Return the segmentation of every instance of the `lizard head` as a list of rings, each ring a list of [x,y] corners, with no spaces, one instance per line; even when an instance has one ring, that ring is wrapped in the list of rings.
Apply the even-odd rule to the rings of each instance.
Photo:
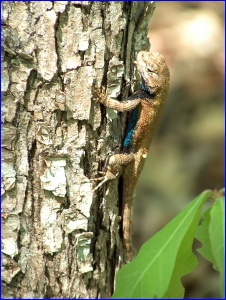
[[[160,94],[162,96],[168,92],[170,75],[168,67],[165,62],[165,59],[163,55],[159,53],[153,53],[144,51],[140,51],[137,56],[137,61],[135,62],[137,69],[141,76],[142,82],[142,89],[149,93],[151,95],[156,95]]]

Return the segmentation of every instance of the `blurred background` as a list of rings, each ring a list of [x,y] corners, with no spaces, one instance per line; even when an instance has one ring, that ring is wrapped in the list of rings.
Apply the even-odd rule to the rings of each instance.
[[[136,190],[136,200],[134,204],[133,229],[134,234],[133,239],[135,248],[138,250],[143,243],[152,236],[174,217],[205,189],[221,189],[224,185],[224,2],[214,2],[157,2],[155,11],[149,25],[149,35],[152,52],[160,52],[165,56],[171,75],[170,91],[163,111],[157,132],[150,148],[144,169],[140,177]],[[183,278],[186,291],[185,298],[219,298],[219,274],[213,270],[212,265],[200,256],[195,249],[202,245],[196,241],[193,247],[199,260],[199,264],[192,274]]]

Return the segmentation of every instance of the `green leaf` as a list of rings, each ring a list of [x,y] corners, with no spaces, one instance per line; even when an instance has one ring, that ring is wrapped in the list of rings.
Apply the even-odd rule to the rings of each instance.
[[[204,219],[200,226],[197,229],[195,237],[197,239],[202,243],[202,248],[197,249],[198,252],[205,258],[209,261],[214,264],[214,259],[211,247],[211,243],[209,233],[210,216],[211,206],[204,214]]]
[[[210,230],[210,237],[212,249],[213,254],[216,268],[220,273],[221,275],[221,294],[223,298],[224,296],[224,205],[223,198],[217,200],[216,201],[212,208],[210,213],[211,217],[210,227],[209,232]]]
[[[202,208],[205,201],[212,195],[212,191],[205,191],[195,199],[178,215],[161,230],[142,246],[136,258],[130,263],[122,267],[119,271],[116,278],[116,290],[112,298],[182,298],[184,294],[184,289],[181,283],[181,277],[191,272],[197,264],[197,260],[192,251],[192,246],[196,229],[199,221]]]
[[[196,250],[201,253],[203,257],[210,261],[213,265],[214,269],[220,272],[221,278],[221,292],[222,298],[224,295],[224,201],[223,197],[219,197],[221,198],[217,198],[213,206],[206,211],[204,215],[204,220],[197,230],[196,237],[202,244],[202,248]]]

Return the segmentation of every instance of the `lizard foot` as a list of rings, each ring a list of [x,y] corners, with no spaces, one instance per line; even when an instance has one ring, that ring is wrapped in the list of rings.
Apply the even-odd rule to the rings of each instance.
[[[105,104],[106,102],[106,91],[105,87],[101,87],[101,89],[96,87],[94,87],[93,92],[93,96],[92,100],[97,103],[99,102],[100,103]]]
[[[104,176],[96,178],[90,179],[93,181],[97,181],[101,180],[101,182],[95,187],[93,191],[96,191],[97,190],[104,184],[108,181],[109,181],[113,180],[117,178],[117,176],[112,173],[112,172],[108,170],[107,172],[99,172],[100,174],[104,174]]]

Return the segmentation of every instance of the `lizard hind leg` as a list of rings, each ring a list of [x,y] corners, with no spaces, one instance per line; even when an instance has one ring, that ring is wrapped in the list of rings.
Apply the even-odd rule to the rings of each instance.
[[[109,160],[109,162],[106,173],[102,172],[99,173],[106,174],[103,176],[92,180],[102,180],[95,188],[93,191],[95,191],[99,189],[102,185],[109,181],[117,179],[122,174],[124,166],[133,161],[134,161],[134,154],[132,153],[128,154],[120,154],[112,155]]]

